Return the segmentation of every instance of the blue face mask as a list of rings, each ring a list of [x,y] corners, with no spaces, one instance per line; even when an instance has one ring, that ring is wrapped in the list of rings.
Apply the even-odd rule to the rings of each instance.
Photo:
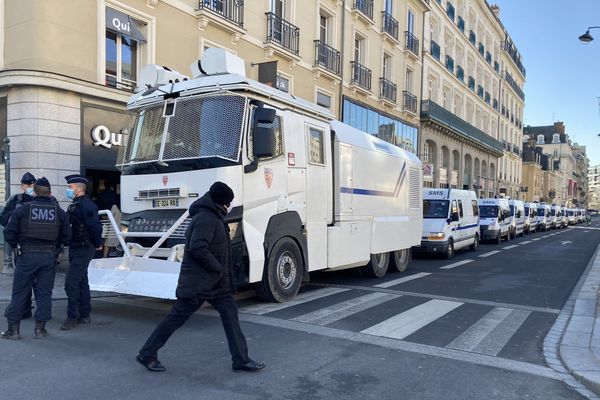
[[[25,193],[26,194],[30,196],[33,196],[34,192],[33,188],[26,188]]]
[[[67,188],[66,191],[66,197],[71,200],[74,199],[75,195],[74,190],[71,188]]]

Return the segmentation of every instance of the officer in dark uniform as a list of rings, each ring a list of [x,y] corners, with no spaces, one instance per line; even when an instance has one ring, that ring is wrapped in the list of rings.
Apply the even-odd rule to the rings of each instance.
[[[85,177],[78,175],[70,175],[65,177],[69,186],[66,190],[66,197],[73,200],[67,211],[71,229],[71,238],[69,248],[69,267],[65,281],[65,291],[68,297],[67,316],[60,330],[71,330],[79,324],[90,323],[91,301],[88,280],[88,266],[96,251],[102,249],[102,228],[99,218],[97,206],[86,194],[86,189],[88,182]]]
[[[13,281],[11,302],[4,313],[8,321],[8,329],[2,333],[2,338],[11,339],[20,339],[20,322],[33,286],[37,305],[35,313],[35,338],[39,339],[47,334],[45,327],[46,322],[51,319],[51,300],[55,277],[55,260],[58,249],[69,243],[69,227],[66,214],[59,206],[50,200],[50,184],[46,178],[40,178],[35,182],[34,187],[35,196],[31,202],[15,209],[4,232],[5,240],[16,249],[16,266]]]

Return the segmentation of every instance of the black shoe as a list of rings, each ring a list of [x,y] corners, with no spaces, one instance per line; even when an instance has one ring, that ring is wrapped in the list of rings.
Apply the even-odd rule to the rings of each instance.
[[[76,319],[67,318],[61,326],[60,329],[63,330],[70,330],[76,327],[78,324]]]
[[[150,371],[155,372],[162,372],[166,370],[166,368],[161,364],[159,360],[155,359],[144,359],[139,353],[136,357],[136,360]]]
[[[47,336],[47,331],[45,327],[46,322],[44,322],[36,321],[34,332],[34,338],[36,339],[40,339],[46,336]]]
[[[236,365],[237,364],[232,365],[232,369],[235,371],[255,372],[265,368],[265,364],[263,363],[256,362],[252,360],[244,364]]]
[[[20,322],[13,322],[9,321],[8,324],[8,329],[0,334],[3,339],[7,339],[16,340],[21,339],[20,330],[19,332],[20,326]]]
[[[88,317],[82,318],[77,318],[77,323],[80,324],[89,324],[91,323],[91,319],[88,315]]]

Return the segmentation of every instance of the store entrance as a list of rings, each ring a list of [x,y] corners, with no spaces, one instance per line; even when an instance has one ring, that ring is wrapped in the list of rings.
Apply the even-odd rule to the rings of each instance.
[[[120,179],[121,175],[119,171],[112,171],[92,169],[85,169],[85,175],[89,182],[87,190],[88,194],[97,205],[99,210],[107,209],[110,210],[114,204],[120,209]]]

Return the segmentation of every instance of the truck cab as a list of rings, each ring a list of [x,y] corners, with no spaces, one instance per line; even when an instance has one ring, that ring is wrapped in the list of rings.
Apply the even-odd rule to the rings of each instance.
[[[455,251],[467,247],[474,251],[478,248],[480,239],[479,224],[479,214],[478,201],[474,191],[454,189],[423,189],[423,229],[420,246],[416,247],[415,250],[434,254],[439,254],[449,259],[454,256]]]
[[[525,214],[524,205],[523,201],[509,199],[510,217],[511,232],[513,239],[520,235],[524,235],[525,225]]]
[[[497,198],[479,199],[480,215],[480,231],[482,240],[492,240],[499,244],[501,243],[503,238],[510,239],[510,231],[511,227],[510,222],[510,207],[507,199]]]

